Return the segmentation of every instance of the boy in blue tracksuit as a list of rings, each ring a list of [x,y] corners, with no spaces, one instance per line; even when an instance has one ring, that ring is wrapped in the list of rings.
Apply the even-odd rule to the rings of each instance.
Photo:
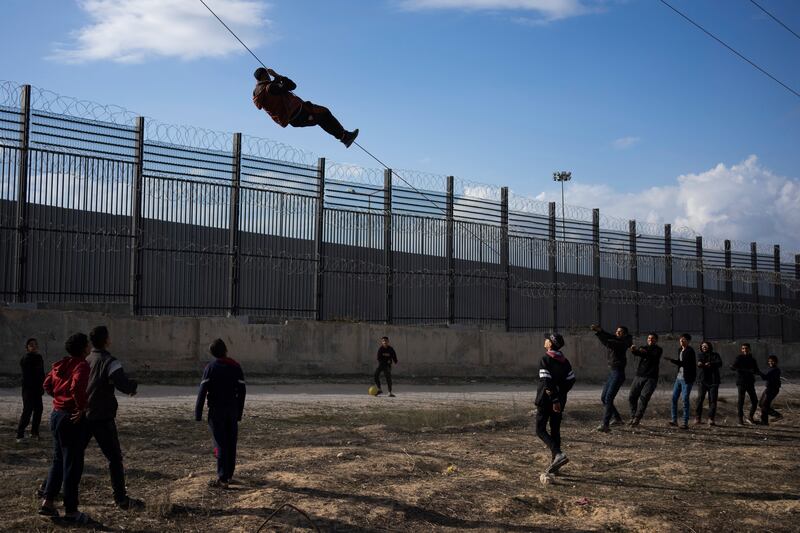
[[[214,360],[206,366],[200,386],[195,408],[195,421],[202,421],[203,408],[207,397],[208,409],[208,423],[212,433],[212,439],[217,459],[217,479],[210,482],[211,486],[226,488],[234,473],[238,435],[238,422],[241,421],[245,401],[246,389],[243,372],[239,363],[227,356],[227,347],[222,339],[217,339],[211,343],[209,350]]]
[[[575,382],[575,375],[569,362],[560,351],[564,344],[564,338],[559,334],[553,333],[545,336],[544,345],[546,353],[542,358],[539,365],[539,384],[535,401],[536,409],[536,434],[550,449],[552,456],[552,462],[546,470],[546,474],[556,474],[560,468],[568,463],[569,459],[561,450],[560,426],[568,394]],[[547,432],[548,421],[550,426],[550,433]]]

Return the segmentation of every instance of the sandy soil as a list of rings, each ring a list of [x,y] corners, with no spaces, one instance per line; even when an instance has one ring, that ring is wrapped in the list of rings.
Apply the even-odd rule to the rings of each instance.
[[[93,529],[116,531],[256,531],[273,511],[286,501],[304,511],[321,531],[733,531],[800,531],[800,389],[786,385],[776,405],[786,416],[770,426],[735,427],[735,390],[723,389],[719,427],[694,426],[686,432],[666,426],[668,386],[662,385],[650,406],[648,417],[640,428],[614,427],[610,435],[593,432],[600,415],[598,387],[579,388],[571,395],[563,428],[564,447],[571,459],[553,485],[541,485],[539,477],[550,455],[531,430],[533,386],[478,383],[462,385],[396,385],[397,398],[366,396],[364,384],[295,383],[251,386],[240,438],[236,482],[227,490],[207,488],[215,467],[207,424],[192,421],[195,387],[143,386],[138,396],[120,398],[119,429],[124,451],[130,494],[147,502],[144,511],[120,511],[113,506],[105,462],[94,441],[90,444],[81,489],[82,509],[103,525]],[[0,529],[12,531],[48,531],[64,529],[59,524],[37,517],[34,491],[45,475],[51,455],[48,431],[43,427],[43,440],[16,444],[12,435],[21,406],[16,389],[1,389],[0,496],[7,509]],[[313,531],[312,526],[298,512],[284,507],[261,531]],[[624,390],[617,402],[622,412],[627,412]]]

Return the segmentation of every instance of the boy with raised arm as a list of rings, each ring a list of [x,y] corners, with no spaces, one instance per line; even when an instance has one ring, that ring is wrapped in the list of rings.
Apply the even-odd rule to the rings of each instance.
[[[631,353],[640,359],[637,369],[635,378],[631,386],[629,396],[629,402],[631,413],[630,426],[636,426],[640,423],[652,395],[656,389],[658,381],[660,361],[663,351],[658,344],[658,334],[653,332],[648,335],[647,345],[643,347],[631,346]]]
[[[671,420],[669,424],[672,426],[677,426],[678,406],[678,400],[682,395],[683,401],[683,422],[680,426],[681,429],[688,429],[688,422],[690,414],[690,395],[692,387],[696,377],[696,355],[693,348],[689,344],[691,340],[691,334],[685,333],[679,337],[679,342],[678,359],[668,358],[666,359],[677,366],[678,370],[674,384],[671,405]]]
[[[546,351],[539,364],[539,384],[535,401],[536,409],[536,435],[548,446],[553,460],[544,473],[549,474],[555,474],[570,461],[562,451],[560,428],[568,393],[575,383],[575,376],[570,363],[564,356],[561,351],[564,345],[564,339],[560,334],[552,333],[545,336],[544,347]],[[550,432],[546,431],[549,422]]]
[[[702,421],[703,406],[706,395],[708,395],[709,405],[709,418],[708,425],[715,426],[715,420],[718,398],[719,386],[721,381],[719,369],[722,365],[722,361],[720,355],[713,350],[713,345],[707,341],[702,341],[700,348],[700,353],[697,358],[697,383],[699,390],[695,412],[695,423],[699,425]]]
[[[591,329],[595,332],[599,340],[607,349],[608,362],[610,371],[605,385],[601,394],[601,401],[604,407],[604,413],[601,425],[597,427],[597,431],[608,432],[613,417],[615,425],[623,422],[620,414],[614,405],[614,400],[625,379],[625,369],[627,361],[626,353],[632,345],[632,339],[626,326],[618,326],[613,335],[605,331],[598,325],[592,325]]]

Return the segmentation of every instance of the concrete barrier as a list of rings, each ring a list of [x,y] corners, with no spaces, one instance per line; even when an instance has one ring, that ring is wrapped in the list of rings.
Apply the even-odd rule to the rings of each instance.
[[[88,332],[93,326],[102,324],[109,327],[112,343],[110,350],[131,372],[150,375],[171,374],[199,375],[209,358],[207,346],[216,336],[224,339],[232,356],[240,361],[248,375],[310,376],[321,375],[369,375],[375,368],[375,355],[381,336],[387,335],[398,353],[399,363],[395,370],[397,377],[436,377],[535,378],[542,353],[542,333],[508,333],[499,331],[458,328],[379,325],[362,323],[294,321],[278,324],[250,324],[246,318],[149,316],[145,317],[84,311],[0,307],[0,374],[13,375],[20,373],[18,364],[27,337],[37,337],[48,365],[63,355],[63,341],[76,331]],[[800,372],[800,343],[782,344],[777,339],[743,340],[715,342],[715,349],[723,356],[725,381],[732,381],[733,375],[726,368],[739,351],[739,342],[750,342],[760,366],[766,368],[766,355],[776,354],[785,372]],[[605,350],[591,333],[584,335],[567,335],[564,351],[582,382],[600,382],[607,373]],[[667,355],[677,354],[677,339],[663,335],[661,341]],[[673,379],[677,368],[667,363],[662,365],[662,376]],[[627,372],[630,378],[635,372],[634,357],[629,357]],[[695,339],[693,345],[698,348],[701,339]],[[645,338],[636,338],[637,343],[644,343]]]

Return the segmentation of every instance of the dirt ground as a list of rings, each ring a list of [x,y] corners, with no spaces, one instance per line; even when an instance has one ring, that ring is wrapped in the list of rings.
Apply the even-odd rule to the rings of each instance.
[[[131,495],[147,502],[143,511],[120,511],[113,506],[105,461],[94,442],[89,445],[81,490],[81,508],[109,531],[257,531],[271,513],[287,501],[305,512],[321,531],[686,531],[800,531],[800,388],[786,385],[775,406],[786,416],[768,427],[735,425],[735,390],[723,389],[719,427],[693,426],[687,431],[668,427],[668,384],[661,385],[640,428],[615,426],[609,435],[593,432],[600,416],[599,387],[579,388],[570,396],[563,428],[564,449],[571,459],[553,485],[541,485],[539,477],[550,455],[532,432],[532,399],[535,385],[396,385],[397,398],[368,397],[365,384],[297,384],[250,386],[244,421],[241,426],[235,483],[228,490],[208,488],[215,467],[207,424],[192,421],[195,387],[143,386],[137,398],[120,397],[119,427]],[[61,525],[36,516],[35,489],[45,476],[51,456],[50,432],[43,427],[42,440],[15,444],[14,427],[21,408],[17,389],[0,389],[0,498],[5,507],[0,529],[10,531],[61,531]],[[300,513],[284,507],[260,531],[309,531],[313,528]],[[616,400],[621,412],[627,412],[626,391]]]

